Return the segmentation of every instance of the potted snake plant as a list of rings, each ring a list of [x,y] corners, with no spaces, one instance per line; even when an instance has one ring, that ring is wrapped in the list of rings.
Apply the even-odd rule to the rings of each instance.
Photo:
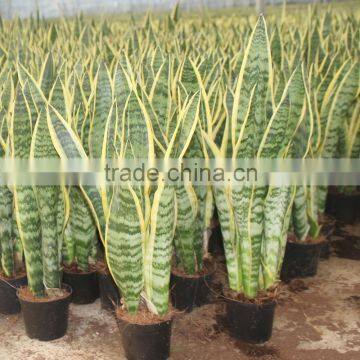
[[[73,108],[82,108],[83,110],[77,114],[72,129],[77,133],[86,154],[90,159],[105,160],[114,158],[115,147],[111,143],[117,139],[110,138],[113,134],[112,130],[118,120],[116,107],[120,108],[124,105],[121,101],[121,87],[126,86],[122,77],[120,69],[114,72],[114,77],[105,64],[101,63],[97,68],[95,75],[93,79],[88,74],[82,75],[83,79],[77,79],[77,87],[75,87]],[[76,246],[83,251],[87,249],[87,259],[93,262],[93,270],[90,275],[92,280],[88,282],[86,287],[89,293],[94,293],[94,289],[100,289],[101,308],[112,311],[120,304],[120,294],[107,266],[105,259],[99,259],[100,251],[98,251],[98,255],[91,259],[90,252],[93,242],[89,237],[87,246],[83,242],[76,239],[79,233],[76,229],[71,246],[76,249]],[[93,216],[90,210],[91,205],[85,199],[79,188],[77,188],[78,197],[81,197],[83,212],[86,211],[88,215],[88,219],[93,225],[91,226],[93,233],[97,228]],[[101,202],[105,211],[108,207],[112,192],[112,187],[103,187],[99,190],[102,195]],[[96,242],[93,247],[100,243],[104,246],[104,237],[99,235],[98,231],[96,231],[96,238],[92,237]],[[82,215],[78,219],[78,226],[81,227]],[[87,276],[80,273],[76,276],[84,278]],[[95,284],[95,268],[98,285]],[[78,207],[79,201],[74,201],[75,206]],[[76,259],[76,253],[72,255]],[[80,97],[78,94],[84,94]]]
[[[169,286],[174,234],[176,223],[175,187],[164,182],[164,174],[160,172],[159,178],[151,185],[145,181],[143,185],[137,186],[130,183],[115,186],[108,219],[105,244],[108,266],[123,297],[122,307],[117,310],[117,317],[127,358],[168,359],[170,354],[171,312],[169,302]],[[124,111],[125,123],[121,130],[122,138],[128,140],[129,146],[123,146],[120,158],[147,159],[151,164],[155,159],[155,143],[160,144],[152,125],[157,122],[149,120],[153,114],[148,112],[149,104],[146,94],[139,94],[135,83],[129,81],[131,88]],[[194,96],[190,97],[178,108],[175,116],[171,116],[173,132],[168,134],[166,150],[161,155],[165,163],[172,157],[180,160],[186,151],[195,130],[197,121],[198,97]],[[159,151],[164,148],[159,145]]]
[[[271,335],[275,307],[276,291],[285,249],[286,239],[294,193],[294,186],[287,186],[228,183],[224,184],[214,184],[214,194],[224,239],[224,244],[229,283],[224,292],[228,328],[232,336],[248,342],[260,343],[268,340]],[[303,67],[298,65],[290,77],[285,87],[280,100],[268,119],[266,111],[267,97],[274,90],[269,86],[272,73],[270,50],[265,21],[261,15],[249,40],[232,96],[227,103],[228,114],[220,145],[218,145],[212,134],[211,128],[203,134],[208,145],[219,164],[228,154],[228,143],[232,144],[230,151],[233,162],[255,158],[280,159],[292,156],[292,142],[302,121],[301,112],[307,101]]]
[[[106,256],[108,267],[122,295],[122,303],[116,313],[127,358],[165,359],[169,358],[172,316],[169,304],[169,284],[174,233],[176,221],[175,212],[175,189],[162,180],[164,175],[160,173],[159,178],[155,183],[134,184],[129,182],[114,185],[108,214],[105,210],[104,203],[99,198],[100,191],[85,186],[81,186],[93,210],[100,234],[104,235]],[[145,94],[140,93],[130,68],[123,72],[130,90],[127,96],[121,118],[125,121],[117,128],[119,139],[125,142],[120,143],[119,159],[147,159],[152,163],[155,159],[155,142],[159,143],[156,138],[148,108],[148,100]],[[176,117],[175,130],[163,155],[164,162],[175,154],[185,152],[195,129],[197,119],[189,109],[196,105],[195,97],[191,97],[181,106]],[[72,130],[67,128],[67,136],[58,139],[66,156],[70,155],[80,158],[87,158],[78,139],[74,135]],[[107,138],[111,117],[108,117],[104,133]],[[69,149],[77,149],[76,156]],[[107,218],[105,230],[104,225]]]
[[[197,186],[189,183],[176,185],[175,191],[177,210],[177,217],[174,241],[174,248],[173,267],[171,277],[171,297],[173,306],[180,310],[191,311],[194,306],[200,306],[206,303],[210,290],[211,281],[213,277],[214,267],[209,258],[205,246],[209,233],[209,224],[213,201],[212,200],[211,185]],[[157,121],[154,122],[155,132],[165,149],[175,129],[172,118],[166,115],[173,113],[177,106],[177,101],[185,103],[186,97],[197,95],[187,114],[187,122],[199,117],[200,111],[198,101],[200,94],[195,94],[198,92],[197,79],[190,60],[186,57],[175,69],[171,58],[167,58],[163,55],[155,53],[156,59],[151,58],[150,65],[152,77],[147,82],[151,89],[149,97],[149,101],[154,111]],[[181,156],[185,158],[204,158],[203,145],[201,134],[197,129],[186,152]],[[157,155],[160,159],[163,155],[159,149]],[[174,158],[181,153],[173,153]],[[172,84],[178,84],[177,88]]]
[[[97,230],[93,216],[89,207],[80,188],[76,186],[72,186],[68,188],[69,204],[69,218],[64,233],[63,260],[64,269],[63,272],[63,281],[73,289],[72,302],[76,304],[89,304],[94,302],[99,296],[99,287],[96,264],[97,262],[97,251],[98,243]]]
[[[71,286],[73,290],[72,302],[76,304],[86,304],[93,303],[99,296],[99,286],[97,272],[98,244],[98,234],[96,225],[92,211],[80,187],[75,184],[68,187],[67,191],[69,206],[69,217],[64,234],[63,259],[64,270],[63,277],[63,281]],[[70,123],[67,118],[70,114],[74,131],[78,128],[78,123],[82,124],[88,115],[88,109],[83,105],[86,105],[87,98],[84,94],[85,99],[80,95],[84,93],[83,84],[73,70],[68,76],[63,85],[58,88],[56,100],[52,104],[59,112],[63,119]],[[77,109],[83,109],[80,113]],[[71,94],[67,98],[66,94]]]
[[[67,188],[65,193],[69,207],[67,220],[64,232],[64,238],[62,250],[63,266],[63,281],[73,289],[72,302],[76,304],[86,304],[93,303],[99,296],[99,288],[97,272],[98,244],[98,234],[93,214],[84,194],[80,187],[75,184]],[[83,83],[84,79],[80,80],[81,75],[72,70],[67,76],[57,77],[54,85],[51,105],[67,123],[72,124],[74,131],[81,127],[88,115],[89,110],[88,99],[85,94],[85,86]]]
[[[286,253],[282,275],[283,280],[288,280],[298,277],[308,277],[316,275],[321,251],[324,247],[324,244],[328,244],[321,230],[322,225],[320,225],[322,202],[323,189],[313,186],[308,186],[304,185],[297,188],[292,217],[293,231],[289,236],[289,241],[286,249]],[[316,157],[327,159],[337,156],[337,149],[339,145],[341,131],[345,126],[342,122],[349,110],[353,109],[352,105],[357,95],[356,80],[358,78],[359,66],[356,62],[352,64],[347,60],[339,69],[330,83],[326,92],[320,115],[324,128],[323,135],[319,140],[319,144],[313,152],[315,158]],[[349,209],[355,215],[356,214],[355,205]]]
[[[343,158],[358,159],[360,155],[359,148],[360,128],[358,119],[360,108],[356,86],[356,77],[359,71],[359,62],[354,62],[351,66],[347,65],[347,69],[343,72],[342,82],[339,86],[342,90],[339,89],[337,94],[333,101],[334,104],[331,110],[332,114],[332,121],[337,121],[342,120],[339,125],[339,139],[337,149],[334,157],[339,158]],[[353,224],[357,219],[359,212],[359,192],[356,186],[340,186],[338,187],[332,187],[328,194],[327,201],[327,212],[335,217],[339,222],[347,224]]]
[[[18,295],[21,305],[26,332],[29,337],[44,341],[52,340],[64,336],[67,330],[71,292],[71,288],[61,283],[61,246],[63,229],[65,221],[65,204],[63,192],[61,187],[52,185],[38,186],[33,186],[30,178],[28,183],[24,184],[15,183],[14,190],[15,210],[19,233],[24,251],[28,282],[28,286],[18,289]],[[51,124],[48,101],[42,89],[43,83],[38,83],[22,66],[18,64],[18,72],[19,83],[13,85],[14,92],[11,107],[10,131],[11,151],[12,158],[28,161],[30,167],[32,162],[39,159],[59,158],[51,137],[53,128]]]

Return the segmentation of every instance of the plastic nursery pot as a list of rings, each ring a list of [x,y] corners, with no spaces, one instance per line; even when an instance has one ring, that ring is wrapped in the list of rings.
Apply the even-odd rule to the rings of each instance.
[[[67,290],[67,294],[62,297],[53,299],[32,299],[24,297],[20,288],[17,293],[20,301],[26,333],[29,338],[44,341],[51,341],[62,337],[66,334],[68,326],[69,308],[70,300],[72,292],[71,288],[67,285],[63,283],[63,289]]]
[[[260,305],[251,303],[247,303],[227,298],[226,299],[226,325],[232,337],[236,339],[244,341],[244,342],[257,344],[266,342],[271,338],[272,332],[275,309],[276,305],[276,301],[271,301]]]
[[[21,310],[20,303],[17,296],[17,288],[27,285],[27,278],[25,274],[23,276],[11,279],[5,279],[0,276],[0,314],[8,315],[15,314],[19,313]]]
[[[281,279],[286,282],[294,278],[300,278],[311,277],[316,275],[318,266],[321,248],[323,246],[323,242],[313,243],[303,243],[287,242],[284,260],[281,273]]]
[[[208,303],[208,299],[215,271],[216,270],[214,265],[212,265],[208,274],[193,276],[183,276],[178,274],[172,273],[171,276],[171,297],[172,305],[178,310],[190,312],[195,307],[199,307]]]
[[[171,334],[172,320],[168,320],[153,324],[132,324],[118,317],[117,318],[117,323],[121,334],[122,344],[127,360],[166,360],[170,358],[170,348]]]
[[[115,311],[120,302],[121,297],[118,289],[113,279],[110,274],[103,273],[98,271],[98,277],[100,293],[101,308],[105,310],[111,311]]]
[[[73,290],[73,294],[71,299],[72,303],[77,304],[89,304],[94,302],[99,296],[99,285],[97,273],[95,270],[87,272],[76,272],[70,271],[65,269],[63,273],[63,282],[69,285]]]

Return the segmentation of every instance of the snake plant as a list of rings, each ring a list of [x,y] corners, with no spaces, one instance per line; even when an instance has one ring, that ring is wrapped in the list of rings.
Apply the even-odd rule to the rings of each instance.
[[[149,311],[159,315],[165,315],[169,308],[169,285],[173,242],[176,225],[175,207],[177,195],[174,187],[164,183],[164,174],[160,174],[158,182],[151,187],[146,183],[139,187],[128,184],[115,187],[108,218],[105,244],[109,268],[124,298],[125,309],[132,314],[137,313],[142,298]],[[166,150],[161,147],[157,150],[165,162],[172,157],[180,160],[190,144],[198,119],[198,97],[189,95],[182,105],[176,110],[174,115],[160,119],[165,126],[160,129],[163,133],[163,139],[157,139],[152,124],[156,123],[147,110],[148,106],[143,103],[149,100],[146,95],[139,92],[135,83],[129,82],[131,89],[124,111],[124,120],[123,127],[119,130],[123,139],[127,139],[127,144],[122,149],[121,157],[140,159],[147,159],[151,164],[155,159],[155,143],[159,144],[163,140],[167,145]]]
[[[62,237],[65,218],[65,204],[63,192],[59,186],[41,186],[19,185],[15,184],[14,189],[15,209],[20,238],[23,244],[29,287],[34,296],[43,296],[45,290],[48,295],[54,290],[61,288],[61,257]],[[19,80],[17,84],[12,84],[14,88],[10,123],[11,151],[12,157],[16,159],[26,159],[57,158],[58,156],[50,134],[52,130],[49,126],[49,105],[46,95],[45,76],[42,81],[37,81],[19,64],[17,72]]]
[[[222,139],[218,145],[209,131],[203,133],[208,145],[219,162],[227,156],[229,142],[233,161],[254,158],[278,158],[291,157],[293,142],[303,120],[302,113],[303,108],[308,106],[305,75],[301,65],[296,66],[286,85],[278,105],[274,104],[271,116],[267,116],[267,97],[272,96],[274,91],[271,87],[272,67],[269,41],[264,18],[260,17],[249,39],[233,92],[227,101],[228,113]],[[295,194],[294,187],[285,187],[250,185],[214,185],[214,194],[224,239],[224,244],[230,289],[251,299],[257,297],[259,291],[272,289],[278,280],[285,246],[292,204]]]
[[[212,210],[212,195],[210,186],[193,186],[190,182],[176,186],[175,192],[177,208],[176,228],[174,241],[176,266],[182,268],[186,274],[192,275],[201,272],[203,268],[204,246],[207,240]],[[149,66],[156,75],[151,85],[149,99],[153,107],[157,121],[155,125],[155,133],[165,149],[170,140],[176,127],[176,123],[169,114],[173,113],[178,101],[185,102],[187,98],[195,96],[192,104],[187,113],[187,121],[199,116],[198,100],[199,96],[196,75],[190,60],[186,58],[173,69],[169,60],[159,59]],[[203,143],[200,132],[196,130],[186,152],[184,152],[181,158],[204,158]],[[172,85],[177,82],[181,85],[176,89]],[[181,156],[178,149],[172,156]],[[157,156],[162,157],[162,152],[158,151]]]
[[[356,157],[352,150],[358,136],[358,130],[356,126],[358,118],[356,107],[359,87],[359,62],[347,59],[335,73],[331,81],[327,80],[328,84],[320,83],[319,87],[315,90],[315,97],[316,131],[315,136],[317,141],[312,143],[311,157],[317,158]],[[317,238],[320,233],[320,229],[318,215],[324,212],[327,192],[327,187],[302,186],[298,187],[293,210],[293,222],[295,234],[299,241],[305,241],[308,235],[312,238]],[[350,136],[345,134],[350,125],[353,132]],[[321,97],[321,104],[317,105],[318,97]],[[323,86],[323,95],[318,94]]]

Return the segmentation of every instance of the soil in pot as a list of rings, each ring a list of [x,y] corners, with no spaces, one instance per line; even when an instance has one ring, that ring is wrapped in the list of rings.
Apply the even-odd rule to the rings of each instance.
[[[119,308],[116,313],[117,322],[121,335],[122,343],[126,356],[127,360],[166,360],[170,358],[171,329],[172,325],[172,320],[170,315],[165,317],[159,317],[152,314],[145,310],[139,310],[136,316],[131,316]]]
[[[66,334],[68,326],[69,307],[72,290],[68,285],[64,284],[63,287],[56,296],[46,296],[42,298],[38,298],[34,297],[27,287],[20,288],[17,293],[20,302],[27,336],[32,339],[36,339],[42,341],[51,341],[62,337]]]
[[[303,278],[315,276],[317,272],[321,249],[325,241],[323,237],[319,237],[318,239],[312,239],[309,237],[303,242],[295,242],[295,235],[290,234],[288,238],[281,274],[281,281],[287,282],[294,278]]]
[[[213,262],[204,262],[204,267],[202,272],[194,275],[187,275],[180,269],[174,268],[171,275],[171,295],[172,305],[178,310],[190,312],[195,307],[199,307],[208,303],[208,299],[211,291],[211,286],[216,268]]]
[[[100,293],[100,297],[101,305],[102,309],[109,311],[114,311],[120,304],[120,300],[121,298],[118,287],[116,285],[111,275],[104,265],[102,268],[98,268],[98,277]]]
[[[233,338],[249,343],[258,344],[266,342],[271,338],[276,304],[275,298],[272,296],[266,297],[263,300],[250,301],[244,298],[242,299],[235,299],[231,297],[225,297],[226,309],[225,325]]]
[[[23,286],[27,286],[27,279],[25,271],[20,273],[16,276],[12,278],[7,277],[1,274],[0,275],[0,314],[8,315],[15,314],[19,313],[21,310],[20,303],[17,296],[17,289]]]
[[[84,272],[79,270],[74,266],[70,268],[64,268],[63,275],[63,282],[69,285],[73,290],[73,294],[71,299],[72,303],[77,304],[89,304],[94,302],[99,296],[99,284],[98,279],[97,272],[95,268],[91,268],[89,272]]]

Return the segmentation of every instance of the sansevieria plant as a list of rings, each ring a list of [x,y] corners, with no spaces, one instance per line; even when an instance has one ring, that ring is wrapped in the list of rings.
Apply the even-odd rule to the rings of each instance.
[[[316,112],[318,120],[317,134],[317,142],[313,144],[309,157],[329,159],[344,157],[355,157],[352,150],[356,142],[358,132],[356,118],[357,117],[356,98],[358,95],[359,67],[359,62],[352,63],[349,58],[340,68],[336,73],[327,88],[324,95],[320,110]],[[305,186],[298,187],[293,210],[293,220],[294,230],[297,240],[304,243],[309,235],[312,239],[317,239],[320,234],[319,215],[324,212],[327,192],[327,187]],[[352,129],[351,135],[347,132]]]
[[[214,184],[214,193],[223,235],[229,284],[229,291],[225,294],[232,299],[253,302],[270,301],[278,281],[285,249],[292,204],[295,193],[293,186],[258,185],[254,184],[234,184],[228,185]],[[272,77],[271,56],[265,21],[263,17],[260,17],[250,37],[243,59],[239,75],[233,92],[227,104],[228,114],[220,145],[216,144],[209,131],[203,134],[209,147],[220,163],[226,156],[229,145],[233,163],[242,159],[279,159],[292,156],[293,147],[292,143],[303,120],[303,109],[309,106],[304,71],[300,64],[296,66],[285,87],[279,103],[273,105],[272,115],[268,118],[266,110],[268,96],[272,96],[271,81]],[[228,313],[232,331],[245,340],[264,341],[271,335],[271,329],[265,332],[246,329],[242,331],[236,320],[243,312],[234,310],[235,305],[229,302]],[[255,321],[251,316],[247,315],[248,320]],[[262,326],[271,327],[271,323]]]
[[[178,187],[176,191],[177,196],[178,210],[177,228],[175,234],[175,245],[176,253],[179,263],[186,275],[195,275],[203,272],[203,258],[208,256],[208,248],[210,224],[213,211],[213,196],[210,184],[193,185],[192,183],[185,183]],[[194,63],[189,58],[185,58],[181,68],[179,76],[184,93],[189,96],[193,95],[198,92],[198,96],[201,98],[200,88],[198,82],[198,76],[201,77],[198,66]],[[204,163],[208,158],[208,154],[201,131],[204,125],[200,126],[206,117],[204,104],[200,103],[199,121],[197,127],[188,149],[184,155],[185,159],[204,159]]]
[[[61,281],[61,256],[62,238],[66,209],[62,187],[50,184],[42,186],[33,185],[35,179],[27,178],[25,183],[20,184],[21,178],[20,174],[16,172],[13,188],[15,211],[19,237],[21,241],[24,252],[28,283],[28,287],[21,288],[18,292],[22,308],[27,334],[32,338],[43,340],[50,340],[58,338],[65,334],[67,325],[69,298],[71,294],[71,289],[63,287]],[[35,162],[42,159],[57,159],[58,155],[54,145],[51,133],[54,129],[51,124],[48,99],[43,90],[44,82],[35,80],[29,72],[21,65],[17,63],[16,83],[13,79],[9,113],[10,154],[15,162],[20,160],[28,164],[30,171]],[[51,311],[58,311],[58,319],[52,322],[48,329],[44,330],[43,323],[52,316]]]
[[[208,145],[218,160],[225,159],[229,144],[231,144],[232,160],[260,158],[281,158],[291,156],[293,146],[292,142],[303,119],[301,115],[306,104],[304,72],[300,64],[295,69],[284,89],[280,102],[276,105],[270,118],[267,118],[265,110],[267,94],[272,92],[268,82],[271,75],[271,59],[264,17],[260,17],[249,41],[228,113],[225,129],[220,146],[210,137],[209,133],[203,133]],[[249,299],[255,299],[260,290],[271,289],[277,282],[279,269],[284,248],[289,215],[294,195],[293,187],[280,188],[272,186],[240,185],[219,185],[214,187],[215,200],[219,211],[219,216],[222,227],[229,277],[229,286],[231,290],[242,294]],[[273,204],[283,204],[277,208],[280,213],[273,217],[274,209]]]
[[[174,236],[176,225],[176,211],[175,188],[165,183],[161,173],[158,182],[152,185],[146,182],[138,187],[129,183],[125,186],[115,186],[108,219],[105,243],[108,263],[111,272],[124,298],[124,309],[135,316],[139,308],[144,307],[150,312],[162,316],[166,315],[169,309],[169,287],[171,262]],[[124,112],[125,123],[121,130],[122,138],[129,140],[122,147],[121,157],[127,159],[145,159],[151,163],[155,161],[155,143],[157,141],[147,108],[141,98],[142,94],[138,92],[137,87],[133,83]],[[187,98],[175,115],[171,117],[173,130],[165,139],[168,148],[161,154],[164,162],[171,158],[180,159],[186,151],[195,130],[199,105],[197,96]]]

